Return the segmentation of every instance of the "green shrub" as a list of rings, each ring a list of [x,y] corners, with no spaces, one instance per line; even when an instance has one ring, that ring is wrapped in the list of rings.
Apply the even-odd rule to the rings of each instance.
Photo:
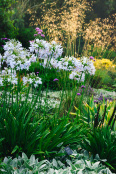
[[[29,91],[28,92],[24,98],[22,100],[21,96],[16,96],[16,101],[14,101],[12,94],[7,95],[6,91],[1,97],[0,104],[0,156],[2,157],[11,155],[14,156],[19,155],[22,151],[25,152],[29,157],[31,154],[35,154],[40,158],[38,159],[50,158],[56,156],[60,146],[57,146],[60,144],[64,146],[71,145],[71,147],[74,147],[74,144],[79,144],[79,142],[83,139],[84,135],[83,133],[85,130],[81,124],[77,125],[73,124],[75,123],[70,123],[68,118],[67,116],[62,118],[60,118],[56,115],[48,117],[43,116],[38,118],[37,113],[38,112],[34,111],[35,107],[35,105],[38,109],[40,106],[39,102],[37,105],[37,98],[40,93],[38,91],[38,93],[37,97],[34,97],[34,93],[31,100],[32,101],[28,101]]]
[[[95,75],[92,77],[91,78],[90,83],[92,87],[96,88],[100,88],[107,87],[107,88],[113,85],[114,84],[114,80],[110,75],[107,70],[96,70]]]
[[[44,68],[45,67],[41,66],[41,62],[34,62],[36,63],[32,63],[29,69],[29,72],[35,72],[35,73],[39,72],[39,77],[42,78],[43,85],[43,89],[49,88],[50,89],[55,90],[68,89],[72,89],[70,88],[74,87],[75,83],[73,80],[69,79],[69,73],[65,71],[62,70],[58,71],[57,69],[51,68],[46,68],[48,67]],[[58,80],[59,81],[53,81],[56,77]]]
[[[103,128],[96,128],[90,132],[86,134],[88,135],[87,139],[84,140],[82,144],[82,148],[86,149],[86,150],[94,155],[97,154],[99,155],[101,159],[105,159],[107,160],[106,164],[114,171],[116,171],[116,136],[114,132],[110,132],[112,131],[110,129],[106,127],[101,127]]]
[[[111,50],[106,50],[103,55],[103,58],[107,58],[111,60],[115,60],[116,56],[116,52]]]
[[[12,21],[10,17],[12,16],[13,12],[14,11],[10,9],[11,5],[16,2],[13,0],[3,0],[1,1],[0,2],[0,22],[1,20],[0,25],[0,38],[6,38],[6,37],[10,38],[14,38],[16,36],[17,32],[17,30],[14,26],[14,21]]]
[[[34,99],[32,96],[31,103],[28,102],[29,90],[28,92],[25,96],[25,101],[22,101],[21,96],[16,96],[15,103],[13,93],[12,93],[8,95],[5,91],[1,97],[0,104],[0,138],[4,138],[0,147],[0,150],[1,156],[13,154],[17,154],[21,152],[23,147],[24,151],[28,151],[28,155],[31,151],[31,148],[28,144],[28,148],[26,147],[28,142],[29,142],[32,140],[33,147],[37,138],[37,135],[40,130],[36,130],[37,122],[34,118],[33,121],[33,126],[32,123],[33,114],[32,113],[35,106],[36,100],[37,102],[37,97]]]
[[[31,28],[19,28],[18,32],[18,36],[17,34],[16,39],[17,39],[22,43],[23,47],[28,48],[30,44],[29,43],[30,40],[34,40],[35,29],[34,31],[34,29],[30,27]]]

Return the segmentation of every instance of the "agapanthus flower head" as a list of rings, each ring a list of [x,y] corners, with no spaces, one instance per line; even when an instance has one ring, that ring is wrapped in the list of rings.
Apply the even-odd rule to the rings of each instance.
[[[16,76],[16,71],[15,70],[11,71],[11,69],[5,68],[3,68],[5,69],[0,72],[0,86],[4,86],[7,81],[7,84],[17,85],[18,83],[18,78]]]
[[[32,84],[33,84],[35,88],[38,87],[39,84],[42,84],[42,81],[40,77],[36,76],[34,72],[29,74],[25,77],[26,76],[23,76],[22,81],[23,81],[23,85]]]
[[[22,44],[18,41],[14,40],[16,39],[11,39],[10,41],[6,42],[6,43],[3,48],[4,49],[3,62],[6,62],[7,65],[12,68],[16,70],[21,70],[25,69],[28,70],[30,65],[31,65],[31,62],[35,62],[36,60],[36,56],[30,53],[29,50],[26,49],[22,47]]]
[[[56,78],[52,81],[58,81],[60,80]]]
[[[60,57],[62,55],[63,49],[61,45],[54,45],[46,41],[41,39],[42,40],[38,39],[35,39],[33,43],[31,41],[30,44],[30,48],[29,46],[30,52],[35,52],[37,56],[41,59],[47,59],[46,63],[47,62],[49,62],[49,60],[53,58],[56,59]],[[44,38],[46,36],[42,34],[41,34]],[[44,65],[45,67],[45,62]]]

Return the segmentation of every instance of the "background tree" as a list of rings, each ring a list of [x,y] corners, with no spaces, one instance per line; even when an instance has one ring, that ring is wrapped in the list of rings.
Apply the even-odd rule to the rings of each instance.
[[[7,37],[14,38],[16,36],[17,32],[16,26],[15,28],[14,26],[14,22],[15,21],[11,20],[11,18],[14,12],[13,11],[11,7],[14,2],[15,4],[15,0],[0,0],[0,38]]]

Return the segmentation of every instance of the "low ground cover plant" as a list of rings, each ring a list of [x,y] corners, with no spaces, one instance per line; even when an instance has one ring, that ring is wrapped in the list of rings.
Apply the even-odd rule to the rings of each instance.
[[[20,173],[21,174],[25,173],[28,174],[28,173],[33,174],[39,173],[44,174],[56,174],[56,173],[60,174],[67,173],[71,173],[71,174],[75,173],[79,174],[80,172],[83,173],[88,173],[88,172],[92,174],[94,173],[96,174],[105,173],[112,174],[112,172],[107,168],[103,165],[99,163],[102,162],[102,161],[99,157],[99,155],[96,155],[94,159],[93,157],[90,158],[88,153],[86,151],[79,153],[75,150],[73,152],[72,150],[72,155],[68,156],[66,156],[66,151],[65,154],[65,164],[61,159],[55,158],[50,161],[46,160],[38,161],[38,159],[36,159],[34,155],[30,155],[32,156],[29,158],[27,157],[25,153],[22,153],[22,156],[18,156],[18,158],[11,159],[13,158],[9,157],[5,157],[3,162],[1,164],[0,169],[1,173],[11,173],[16,174]],[[105,158],[103,161],[106,161]]]

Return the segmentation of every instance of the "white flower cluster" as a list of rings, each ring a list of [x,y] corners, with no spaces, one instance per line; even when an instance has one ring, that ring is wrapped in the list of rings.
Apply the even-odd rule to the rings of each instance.
[[[82,62],[84,72],[91,74],[89,75],[94,75],[95,73],[95,68],[92,60],[87,58],[87,56],[86,58],[85,56],[81,58],[81,64]]]
[[[52,41],[51,44],[52,45],[53,53],[52,58],[56,59],[62,56],[63,50],[62,46],[57,44],[55,41]]]
[[[51,58],[57,59],[58,58],[62,55],[63,51],[63,49],[61,45],[59,45],[54,41],[51,42],[53,43],[48,43],[48,42],[43,40],[35,39],[34,41],[30,41],[30,48],[29,46],[30,52],[31,52],[36,54],[39,59],[44,59],[44,66],[46,66],[47,62],[49,62]]]
[[[18,78],[15,70],[10,69],[6,68],[0,72],[0,86],[4,86],[5,84],[10,85],[10,84],[15,85],[19,84],[18,83]],[[28,74],[25,78],[25,76],[23,76],[22,81],[24,86],[28,84],[33,84],[35,88],[38,87],[39,84],[42,84],[42,82],[41,78],[35,75],[35,73],[30,73],[32,74]]]
[[[83,82],[85,81],[85,73],[82,73],[75,70],[74,72],[73,70],[69,76],[70,79],[72,79]]]
[[[61,58],[59,61],[53,58],[49,61],[49,67],[58,68],[59,70],[63,70],[70,71],[74,70],[77,65],[79,67],[81,65],[77,63],[79,63],[76,58],[72,57],[64,57],[66,58]]]
[[[29,74],[25,77],[26,76],[23,76],[22,81],[23,81],[23,85],[32,84],[33,84],[35,88],[40,84],[42,84],[41,78],[35,75],[35,73],[31,73]]]
[[[5,53],[4,51],[3,57],[0,53],[0,69],[4,61],[7,64],[8,68],[3,68],[5,69],[0,72],[0,86],[4,86],[7,82],[8,86],[9,84],[16,85],[18,84],[18,78],[19,78],[16,73],[17,70],[29,70],[29,68],[31,64],[31,62],[35,62],[36,60],[36,56],[33,54],[32,54],[27,50],[23,48],[21,43],[20,42],[13,39],[9,41],[3,46]],[[37,88],[38,84],[42,84],[41,78],[40,78],[33,73],[33,74],[28,75],[27,77],[23,77],[23,85],[30,84],[34,83],[33,84],[35,88],[36,86]]]
[[[52,58],[50,61],[49,67],[52,67],[60,70],[71,71],[71,74],[69,76],[70,79],[74,79],[78,81],[84,81],[85,79],[85,74],[87,74],[94,75],[95,73],[95,68],[92,60],[87,58],[88,57],[83,57],[79,59],[77,59],[73,57],[64,57],[66,58],[61,58],[60,61],[56,60]]]
[[[7,85],[11,84],[16,85],[18,84],[18,79],[16,75],[16,71],[15,70],[11,71],[13,70],[6,68],[0,72],[0,86],[4,86],[7,82]]]
[[[74,57],[68,57],[60,58],[63,53],[63,49],[61,45],[57,45],[55,41],[48,43],[47,41],[36,39],[34,41],[30,41],[30,48],[29,46],[30,51],[23,48],[21,43],[20,42],[13,39],[9,41],[3,46],[5,53],[4,51],[3,57],[0,53],[0,69],[1,67],[1,62],[7,62],[5,63],[9,66],[8,67],[12,68],[12,71],[7,69],[7,68],[0,73],[0,84],[1,86],[7,81],[12,84],[18,84],[18,79],[16,76],[16,71],[18,70],[22,70],[24,69],[29,70],[31,63],[36,61],[36,58],[43,59],[44,59],[44,63],[41,65],[44,67],[57,69],[58,71],[62,70],[66,71],[70,71],[69,77],[70,79],[74,79],[78,81],[84,81],[85,79],[85,74],[95,75],[95,68],[93,62],[93,57],[87,58],[88,57],[83,57],[79,59],[77,59]],[[33,73],[22,78],[23,84],[24,85],[29,84],[33,84],[37,88],[38,84],[42,84],[41,78],[40,78]],[[59,58],[61,59],[59,61],[58,58]],[[30,54],[33,53],[35,54]]]
[[[77,70],[79,73],[81,71],[82,65],[79,59],[78,61],[76,58],[72,57],[63,57],[65,58],[61,58],[60,63],[59,69],[67,70],[68,71],[72,71]]]
[[[18,41],[17,41],[14,39],[11,40],[5,43],[7,44],[3,46],[4,51],[5,51],[3,56],[2,59],[3,62],[6,62],[7,65],[12,68],[18,70],[22,70],[24,69],[29,70],[29,66],[31,65],[31,62],[35,62],[36,60],[36,56],[34,54],[30,54],[30,52],[22,47],[22,44]]]
[[[74,70],[73,68],[73,70],[69,76],[70,79],[75,79],[75,80],[84,82],[85,78],[85,74],[87,74],[94,75],[95,73],[95,68],[92,60],[87,58],[88,57],[81,57],[80,60],[76,59],[75,64],[76,65]]]

